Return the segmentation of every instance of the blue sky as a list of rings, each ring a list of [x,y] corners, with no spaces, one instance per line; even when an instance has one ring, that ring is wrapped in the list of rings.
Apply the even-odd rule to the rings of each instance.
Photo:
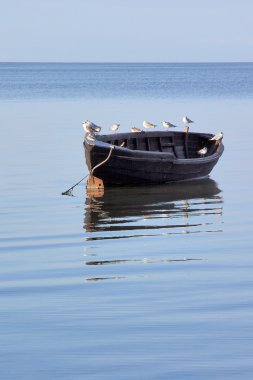
[[[158,62],[235,61],[253,61],[253,0],[245,0],[122,0],[0,0],[1,5],[0,20],[0,61],[43,61],[78,62]]]

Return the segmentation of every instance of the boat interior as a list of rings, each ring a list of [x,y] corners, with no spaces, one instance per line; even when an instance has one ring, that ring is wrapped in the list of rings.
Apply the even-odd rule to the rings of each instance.
[[[206,134],[177,132],[143,132],[141,133],[122,133],[97,136],[97,139],[104,142],[132,150],[168,153],[172,154],[176,158],[182,159],[189,158],[199,158],[202,156],[198,151],[206,146],[207,151],[203,156],[207,157],[213,154],[217,148],[217,144],[213,141],[209,140],[211,136],[210,134]]]

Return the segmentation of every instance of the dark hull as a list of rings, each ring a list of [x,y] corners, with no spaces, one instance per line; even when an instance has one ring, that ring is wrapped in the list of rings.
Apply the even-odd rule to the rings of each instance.
[[[134,136],[137,141],[136,149],[131,149],[116,145],[115,142],[120,145],[120,141],[130,141],[132,134],[122,134],[102,136],[100,141],[95,141],[94,145],[90,145],[85,138],[84,144],[86,157],[86,161],[89,171],[101,162],[107,158],[110,150],[110,142],[114,147],[111,156],[106,163],[96,169],[93,174],[103,180],[105,185],[138,185],[167,183],[173,181],[182,181],[205,177],[209,175],[211,171],[218,161],[224,149],[222,144],[216,145],[208,141],[211,135],[192,133],[187,134],[179,132],[148,132],[140,136]],[[144,138],[150,140],[150,146],[155,138],[165,141],[168,137],[177,143],[167,143],[158,151],[151,150],[147,151],[138,149],[138,146]],[[202,147],[204,143],[209,145],[208,149],[212,153],[202,158],[195,155],[194,152]]]

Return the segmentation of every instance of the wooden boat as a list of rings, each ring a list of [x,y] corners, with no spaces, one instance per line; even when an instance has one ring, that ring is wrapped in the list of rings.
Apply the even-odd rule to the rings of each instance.
[[[224,147],[221,141],[210,141],[212,134],[191,132],[155,131],[151,132],[131,133],[120,133],[104,135],[96,135],[94,139],[90,139],[88,133],[84,139],[84,143],[86,162],[90,173],[103,180],[105,186],[116,185],[139,185],[168,183],[166,182],[189,180],[208,176],[211,171],[223,153]],[[204,147],[208,148],[206,154],[201,155],[198,151]]]

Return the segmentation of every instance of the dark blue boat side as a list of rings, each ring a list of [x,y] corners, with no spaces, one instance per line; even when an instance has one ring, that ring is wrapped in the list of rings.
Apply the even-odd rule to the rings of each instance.
[[[191,132],[187,132],[155,131],[153,132],[129,133],[122,133],[106,135],[97,135],[94,141],[89,140],[86,134],[84,141],[86,160],[87,165],[90,172],[97,165],[109,158],[106,162],[94,170],[93,174],[102,179],[105,185],[139,185],[168,183],[166,182],[189,180],[208,176],[222,154],[224,149],[222,142],[210,141],[212,134]],[[206,154],[201,156],[199,150],[205,147],[207,148]],[[112,147],[111,156],[108,155]]]

